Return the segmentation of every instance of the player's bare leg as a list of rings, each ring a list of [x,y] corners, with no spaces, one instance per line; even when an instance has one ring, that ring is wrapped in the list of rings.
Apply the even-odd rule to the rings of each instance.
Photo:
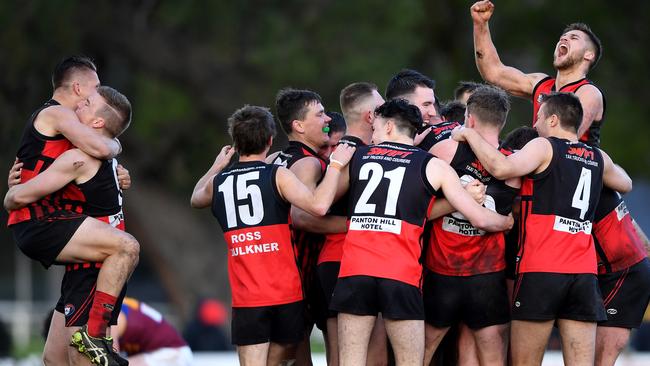
[[[425,350],[423,360],[424,358],[424,365],[430,365],[431,361],[436,350],[440,344],[446,333],[449,331],[450,327],[440,328],[434,327],[428,324],[425,324]]]
[[[409,365],[418,366],[422,365],[424,357],[424,345],[425,333],[424,320],[396,320],[384,319],[385,327],[395,355],[396,366],[405,366]]]
[[[47,338],[43,352],[43,363],[47,366],[65,365],[68,364],[68,359],[67,355],[69,338],[65,329],[65,318],[63,314],[55,310],[53,314],[48,332]]]
[[[326,342],[327,362],[328,366],[339,366],[338,351],[338,335],[337,318],[332,317],[327,319],[326,324],[327,329],[326,336]]]
[[[288,362],[289,365],[292,365],[295,360],[293,358],[296,352],[297,344],[282,344],[271,342],[269,347],[267,359],[267,366],[272,366],[281,365],[285,362]]]
[[[535,321],[513,320],[511,324],[511,341],[512,363],[515,366],[537,366],[541,365],[546,346],[552,330],[554,320],[542,321]]]
[[[78,263],[87,262],[102,262],[97,281],[97,290],[117,297],[137,264],[139,257],[139,244],[133,236],[96,219],[87,218],[79,227],[68,243],[57,257],[57,261]]]
[[[565,365],[572,366],[594,365],[596,336],[597,323],[593,322],[586,322],[564,319],[559,319],[557,322],[562,342],[563,357]]]
[[[483,328],[473,331],[479,361],[481,366],[491,365],[500,366],[506,365],[507,361],[507,349],[508,342],[509,324],[501,324]]]
[[[375,321],[376,316],[362,316],[343,313],[338,313],[338,334],[339,364],[342,366],[366,365],[368,346],[370,338]]]
[[[457,344],[458,350],[458,366],[479,366],[479,358],[477,346],[472,330],[463,323],[459,324],[459,335]]]
[[[625,348],[629,340],[630,334],[630,329],[626,328],[597,326],[596,341],[595,366],[610,366],[614,365],[616,360],[620,354]]]
[[[369,345],[368,344],[367,366],[384,366],[388,364],[387,335],[385,327],[385,322],[380,314],[376,319],[370,338]]]
[[[252,345],[241,346],[237,346],[237,350],[240,364],[242,366],[267,366],[267,361],[270,342],[265,343]]]

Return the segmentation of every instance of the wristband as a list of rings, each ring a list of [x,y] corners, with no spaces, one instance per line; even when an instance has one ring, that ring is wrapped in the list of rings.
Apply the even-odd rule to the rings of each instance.
[[[329,166],[333,167],[334,168],[339,170],[345,166],[346,165],[336,159],[330,158],[330,161]],[[332,165],[335,164],[337,165]]]

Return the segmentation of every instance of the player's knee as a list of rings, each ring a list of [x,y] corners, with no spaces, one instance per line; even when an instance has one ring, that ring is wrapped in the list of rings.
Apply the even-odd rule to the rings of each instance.
[[[45,347],[45,348],[42,355],[42,360],[44,365],[48,366],[52,365],[52,366],[64,364],[65,362],[66,361],[61,359],[61,354],[56,352],[50,347]]]
[[[120,242],[121,251],[135,262],[137,262],[139,257],[140,250],[140,246],[138,241],[131,235],[125,232]]]

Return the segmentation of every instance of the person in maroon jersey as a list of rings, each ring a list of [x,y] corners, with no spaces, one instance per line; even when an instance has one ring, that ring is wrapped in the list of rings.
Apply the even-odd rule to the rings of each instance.
[[[266,161],[273,164],[285,166],[293,172],[304,184],[313,189],[322,178],[328,161],[316,153],[324,146],[328,144],[329,138],[329,127],[330,117],[326,115],[321,98],[318,94],[312,91],[287,88],[279,91],[276,97],[276,112],[279,123],[289,140],[289,146],[283,150],[270,155]],[[306,328],[304,340],[300,343],[296,352],[296,358],[299,364],[311,364],[311,357],[309,337],[314,325],[322,316],[323,308],[320,287],[316,273],[316,265],[320,249],[324,241],[324,236],[316,231],[308,229],[311,221],[308,217],[308,213],[303,212],[298,208],[294,207],[291,211],[292,215],[292,232],[297,251],[297,258],[301,266],[301,276],[305,293]]]
[[[359,148],[349,168],[345,169],[341,183],[344,189],[349,186],[349,225],[343,248],[339,278],[332,297],[330,308],[338,312],[339,361],[341,365],[366,365],[368,341],[378,313],[382,314],[397,364],[422,364],[424,353],[424,312],[420,288],[422,267],[419,261],[422,249],[420,241],[424,225],[430,214],[436,196],[442,191],[450,203],[467,217],[477,227],[491,231],[505,230],[512,225],[512,218],[500,215],[478,205],[462,186],[455,172],[445,163],[413,145],[416,129],[423,123],[419,109],[403,99],[394,99],[376,108],[372,139],[376,144]],[[408,189],[402,188],[407,181]]]
[[[543,73],[524,73],[516,68],[504,65],[501,61],[491,38],[488,22],[494,11],[495,5],[489,0],[485,0],[474,3],[470,10],[473,22],[474,36],[475,58],[478,69],[484,80],[505,89],[510,94],[532,100],[534,105],[532,123],[535,123],[540,102],[540,95],[555,91],[575,93],[581,101],[584,113],[578,132],[580,140],[598,148],[600,141],[600,129],[604,119],[605,109],[605,101],[602,92],[587,77],[588,72],[596,66],[602,54],[601,42],[588,26],[582,23],[573,23],[565,28],[555,48],[553,66],[557,70],[555,79]]]
[[[160,365],[171,366],[192,366],[192,350],[173,326],[163,318],[162,314],[147,304],[126,296],[121,306],[116,329],[120,351],[127,353],[130,366],[156,366]]]
[[[334,198],[340,170],[351,158],[355,148],[341,145],[334,152],[323,179],[313,192],[290,170],[284,167],[263,162],[271,146],[275,130],[273,117],[265,107],[246,106],[233,114],[229,119],[229,132],[233,140],[234,148],[224,147],[209,170],[197,183],[192,195],[191,203],[196,209],[212,206],[212,210],[223,230],[228,247],[229,276],[232,292],[233,305],[232,338],[237,347],[241,363],[247,365],[277,364],[286,357],[283,352],[289,345],[298,343],[304,338],[303,293],[289,226],[291,204],[315,215],[322,216],[326,213]],[[224,171],[235,150],[240,154],[239,162]],[[270,345],[277,349],[271,353]]]
[[[595,213],[593,234],[598,257],[598,278],[604,304],[607,314],[607,320],[598,324],[596,342],[596,365],[614,365],[618,356],[628,343],[631,328],[639,328],[650,299],[650,264],[643,241],[635,229],[633,220],[620,194],[604,186]]]
[[[7,209],[16,210],[65,188],[69,195],[62,203],[64,208],[84,214],[70,218],[82,220],[89,216],[97,219],[96,227],[108,237],[104,241],[110,243],[131,240],[129,235],[124,233],[121,192],[115,169],[117,165],[116,160],[98,160],[78,149],[72,149],[64,152],[43,172],[24,183],[12,186],[5,196],[4,204]],[[102,266],[102,262],[90,263],[78,263],[92,255],[91,251],[103,251],[106,244],[96,240],[95,247],[84,249],[85,253],[77,250],[78,260],[67,265],[66,272],[62,282],[62,296],[57,306],[50,329],[50,336],[44,350],[44,364],[60,364],[69,360],[76,364],[82,356],[67,345],[67,340],[85,324],[89,322],[89,316]],[[102,86],[85,101],[81,102],[75,111],[80,121],[106,137],[114,138],[120,135],[130,124],[131,107],[128,99],[110,87]],[[113,311],[106,321],[110,324],[115,324],[120,302],[125,290],[121,286],[115,301],[118,309]],[[53,224],[47,228],[54,231],[52,235],[59,233],[57,225]]]
[[[624,193],[632,189],[632,181],[622,169],[614,164],[606,153],[578,141],[577,132],[583,116],[580,100],[573,93],[552,93],[543,97],[535,127],[541,137],[534,139],[517,152],[506,157],[487,142],[474,129],[458,128],[451,136],[458,141],[467,141],[485,169],[498,180],[524,176],[521,192],[522,200],[520,227],[521,242],[517,258],[517,280],[515,286],[511,331],[511,350],[514,364],[541,364],[545,346],[554,323],[558,325],[562,337],[564,357],[566,364],[594,364],[596,322],[606,319],[596,276],[597,271],[596,256],[591,231],[597,200],[603,184]]]
[[[503,232],[490,233],[473,228],[462,215],[455,212],[435,220],[427,248],[425,265],[428,270],[423,286],[426,320],[426,343],[425,364],[429,364],[438,345],[451,326],[462,323],[461,337],[475,338],[480,364],[505,364],[509,317],[507,292],[505,278],[505,240]],[[512,203],[520,187],[520,178],[513,178],[505,181],[496,179],[486,172],[468,145],[459,143],[451,138],[432,146],[432,154],[451,165],[464,183],[477,179],[487,186],[487,199],[484,206],[504,215],[511,213]],[[505,123],[510,107],[508,97],[502,90],[488,86],[482,86],[474,91],[468,100],[465,125],[474,129],[495,148],[499,145],[499,135]]]

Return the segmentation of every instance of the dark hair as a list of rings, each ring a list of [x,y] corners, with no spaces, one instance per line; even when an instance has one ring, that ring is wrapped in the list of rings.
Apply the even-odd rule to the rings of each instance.
[[[266,148],[270,138],[275,136],[276,130],[274,119],[268,108],[257,106],[246,105],[233,113],[228,119],[228,131],[233,141],[233,145],[240,155],[249,155],[262,153]]]
[[[321,96],[312,91],[306,90],[299,90],[290,88],[280,89],[276,97],[276,111],[278,119],[283,130],[288,136],[292,131],[292,122],[295,120],[300,120],[304,119],[308,110],[308,105],[315,102],[320,103],[322,102]]]
[[[541,99],[540,110],[544,105],[545,115],[550,116],[554,114],[559,118],[561,127],[565,129],[577,132],[583,118],[583,110],[579,98],[573,93],[553,92],[549,94],[541,94]]]
[[[394,120],[398,129],[412,138],[415,136],[417,130],[423,123],[422,117],[419,108],[411,104],[406,99],[391,99],[375,109],[375,115]]]
[[[341,113],[333,111],[327,111],[326,114],[332,119],[329,123],[329,130],[328,134],[331,136],[332,133],[341,132],[345,133],[347,128],[346,121]]]
[[[600,40],[586,23],[571,23],[563,30],[562,34],[565,34],[570,31],[575,30],[581,31],[585,33],[588,37],[593,47],[595,52],[595,56],[594,60],[590,63],[590,70],[594,68],[599,61],[602,55],[602,44]]]
[[[58,64],[56,65],[52,75],[52,83],[54,90],[60,87],[69,80],[73,73],[80,70],[97,72],[97,67],[91,59],[85,56],[72,56],[63,60]]]
[[[455,100],[453,101],[449,101],[442,105],[440,112],[440,116],[446,121],[460,122],[464,122],[465,113],[466,107],[464,103]]]
[[[104,98],[106,105],[96,113],[105,120],[105,127],[113,137],[117,137],[123,133],[130,125],[132,117],[132,107],[127,97],[111,87],[105,86],[101,86],[97,88],[98,93]]]
[[[467,92],[471,93],[477,89],[479,87],[483,85],[484,84],[474,82],[472,81],[460,81],[457,87],[454,91],[454,99],[457,100],[465,93]]]
[[[343,114],[349,118],[355,107],[361,102],[372,95],[373,91],[379,90],[375,84],[367,82],[357,82],[349,85],[342,89],[339,97],[340,107]]]
[[[501,128],[505,124],[508,113],[510,109],[510,103],[508,95],[501,89],[496,87],[484,85],[476,89],[468,99],[467,104],[467,113],[472,115],[478,119],[480,123],[486,123]]]
[[[534,128],[526,126],[522,126],[510,132],[501,143],[499,147],[512,151],[519,150],[523,148],[527,143],[540,136]]]
[[[413,93],[418,86],[428,88],[435,90],[435,81],[414,70],[408,69],[404,69],[391,78],[387,86],[385,94],[388,100],[402,97],[409,94]]]

